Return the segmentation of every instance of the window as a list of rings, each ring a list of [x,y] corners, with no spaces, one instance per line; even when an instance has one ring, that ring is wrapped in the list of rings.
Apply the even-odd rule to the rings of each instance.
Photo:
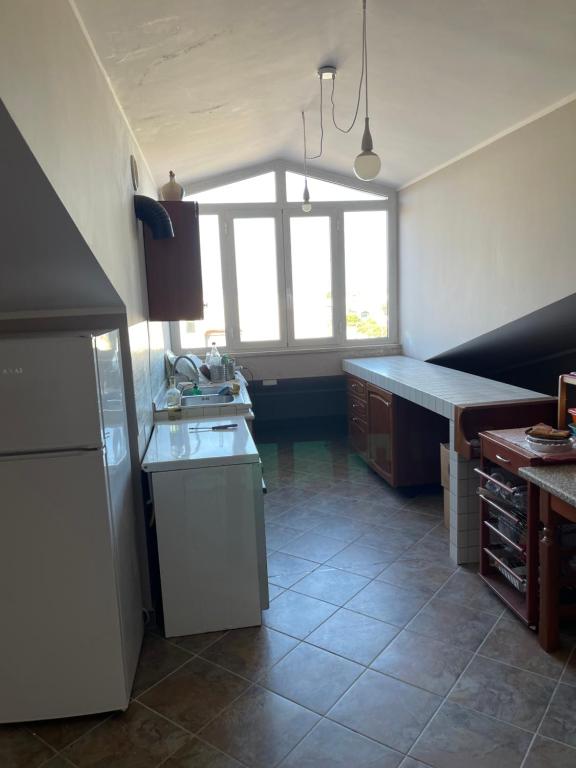
[[[195,321],[182,321],[179,325],[181,347],[187,349],[198,349],[210,347],[213,342],[220,346],[226,346],[225,327],[224,302],[222,283],[221,256],[219,225],[219,217],[215,215],[200,215],[200,238],[202,277],[204,305],[204,319]]]
[[[200,202],[200,232],[205,308],[203,321],[182,321],[171,325],[173,349],[203,351],[213,342],[234,353],[250,350],[381,345],[395,341],[395,256],[392,246],[395,241],[395,193],[350,180],[308,178],[313,212],[306,214],[301,210],[303,176],[280,162],[251,176],[190,195],[186,198]]]
[[[269,341],[276,342],[280,339],[280,322],[278,293],[277,250],[274,218],[235,218],[234,223],[234,251],[236,274],[240,342],[249,343]]]

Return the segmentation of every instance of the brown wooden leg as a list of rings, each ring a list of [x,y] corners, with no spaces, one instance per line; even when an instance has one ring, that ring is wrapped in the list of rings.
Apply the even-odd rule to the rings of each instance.
[[[559,627],[559,565],[557,516],[550,508],[548,493],[540,492],[540,519],[543,525],[539,547],[540,555],[540,598],[539,639],[541,646],[550,653],[558,648],[560,644]]]

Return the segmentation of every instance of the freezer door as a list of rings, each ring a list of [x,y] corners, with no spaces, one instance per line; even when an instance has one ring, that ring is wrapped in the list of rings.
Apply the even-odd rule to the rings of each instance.
[[[96,377],[91,338],[75,336],[39,337],[0,339],[0,455],[5,455],[100,446],[101,442]]]
[[[102,451],[92,451],[49,458],[45,456],[0,461],[0,487],[2,491],[0,553],[0,602],[2,614],[0,638],[0,723],[66,717],[125,708],[128,704],[116,584],[115,563]]]

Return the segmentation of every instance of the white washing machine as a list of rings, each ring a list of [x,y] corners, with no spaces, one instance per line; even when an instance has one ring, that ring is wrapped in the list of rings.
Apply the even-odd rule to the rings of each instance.
[[[261,624],[261,611],[268,607],[268,590],[261,463],[256,446],[244,419],[234,417],[156,424],[142,464],[143,470],[150,474],[157,533],[165,634],[170,637],[252,626]],[[234,428],[222,428],[232,423]]]

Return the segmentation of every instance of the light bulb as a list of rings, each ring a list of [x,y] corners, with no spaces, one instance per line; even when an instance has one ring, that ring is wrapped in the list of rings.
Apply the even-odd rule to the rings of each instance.
[[[307,213],[311,212],[312,208],[312,204],[309,202],[304,202],[302,205],[302,211],[306,213]]]
[[[359,179],[369,181],[374,179],[378,174],[381,168],[381,162],[379,156],[372,151],[362,151],[356,158],[354,162],[354,170],[355,174]]]
[[[365,117],[365,127],[362,139],[361,148],[361,152],[356,158],[354,162],[354,171],[356,176],[363,180],[373,180],[379,173],[381,166],[381,161],[377,154],[373,152],[373,143],[369,125],[369,118]]]

